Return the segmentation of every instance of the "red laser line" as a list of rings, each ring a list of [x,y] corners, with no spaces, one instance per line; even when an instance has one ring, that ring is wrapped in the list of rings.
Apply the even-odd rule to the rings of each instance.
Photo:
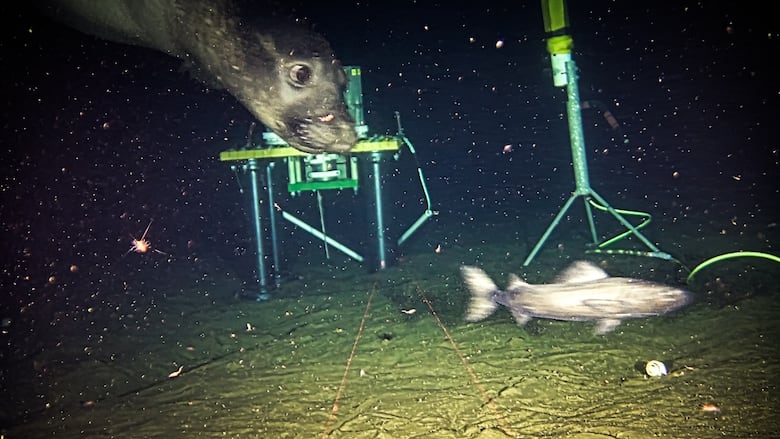
[[[478,378],[475,372],[462,352],[454,340],[434,309],[430,300],[425,295],[424,291],[417,285],[418,294],[422,297],[423,302],[427,305],[430,312],[443,332],[472,379],[472,382],[479,391],[486,405],[498,421],[503,432],[511,437],[517,437],[506,424],[505,418],[499,415],[499,411],[494,402],[488,395],[486,390]]]
[[[325,424],[322,437],[327,438],[329,434],[330,426],[335,419],[335,415],[339,408],[338,402],[344,390],[351,364],[354,358],[358,344],[366,322],[373,297],[376,291],[376,285],[374,285],[368,299],[365,310],[354,341],[352,349],[347,361],[343,376],[336,394],[331,411]]]

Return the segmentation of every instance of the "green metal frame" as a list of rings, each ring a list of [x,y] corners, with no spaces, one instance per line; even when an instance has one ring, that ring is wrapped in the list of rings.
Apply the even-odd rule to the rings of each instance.
[[[665,259],[672,259],[671,255],[662,251],[650,241],[632,224],[620,212],[614,208],[590,186],[584,137],[582,127],[576,66],[573,60],[567,60],[566,64],[567,90],[567,111],[570,136],[570,142],[576,188],[525,260],[523,265],[528,267],[553,231],[577,198],[583,197],[588,222],[593,244],[599,247],[603,247],[631,235],[635,236],[646,246],[650,249],[649,256]],[[599,204],[599,208],[607,211],[620,223],[626,228],[627,232],[610,239],[599,245],[591,204],[591,198]]]

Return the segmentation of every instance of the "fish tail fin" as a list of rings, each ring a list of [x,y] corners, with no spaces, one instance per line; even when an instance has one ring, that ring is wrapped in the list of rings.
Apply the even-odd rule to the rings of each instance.
[[[493,298],[493,294],[499,291],[496,285],[484,271],[476,267],[462,266],[461,271],[464,281],[471,294],[471,301],[465,319],[471,322],[479,321],[485,319],[497,309],[498,305]]]

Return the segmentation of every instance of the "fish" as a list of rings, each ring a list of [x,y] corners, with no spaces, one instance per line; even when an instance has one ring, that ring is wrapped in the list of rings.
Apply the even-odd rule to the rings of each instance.
[[[469,322],[481,321],[489,316],[501,305],[507,306],[518,325],[525,325],[531,318],[537,318],[567,321],[596,321],[595,334],[605,334],[611,332],[625,319],[657,316],[669,313],[690,304],[692,300],[692,294],[685,290],[667,285],[634,278],[611,277],[602,269],[588,261],[576,261],[557,276],[554,283],[532,285],[525,282],[516,275],[510,274],[506,290],[500,290],[493,281],[482,269],[471,266],[461,266],[461,273],[465,284],[472,295],[465,318]]]
[[[245,106],[263,125],[277,134],[290,146],[307,153],[347,153],[358,141],[355,124],[347,108],[344,94],[347,83],[346,72],[326,39],[305,26],[266,11],[258,15],[261,7],[248,1],[228,0],[37,0],[39,9],[56,21],[82,32],[110,41],[150,48],[181,59],[204,83],[224,89]]]

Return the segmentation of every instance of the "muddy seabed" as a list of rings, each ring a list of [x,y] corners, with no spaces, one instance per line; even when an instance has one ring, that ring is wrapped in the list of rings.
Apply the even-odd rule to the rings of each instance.
[[[643,438],[778,437],[778,347],[780,305],[773,296],[759,295],[726,305],[699,303],[670,316],[624,321],[614,333],[594,336],[592,323],[536,321],[520,329],[504,309],[482,323],[466,324],[461,317],[467,295],[455,273],[422,276],[400,266],[391,275],[358,273],[310,287],[301,279],[284,287],[299,293],[261,303],[220,299],[220,281],[208,291],[202,288],[135,302],[133,314],[118,314],[99,308],[56,324],[57,344],[43,343],[16,366],[18,402],[4,412],[17,411],[17,425],[6,430],[5,437],[117,437],[121,438],[188,437],[258,438],[262,437],[435,438],[565,437],[588,438]],[[667,376],[649,379],[641,371],[644,361],[662,360],[670,370]]]

